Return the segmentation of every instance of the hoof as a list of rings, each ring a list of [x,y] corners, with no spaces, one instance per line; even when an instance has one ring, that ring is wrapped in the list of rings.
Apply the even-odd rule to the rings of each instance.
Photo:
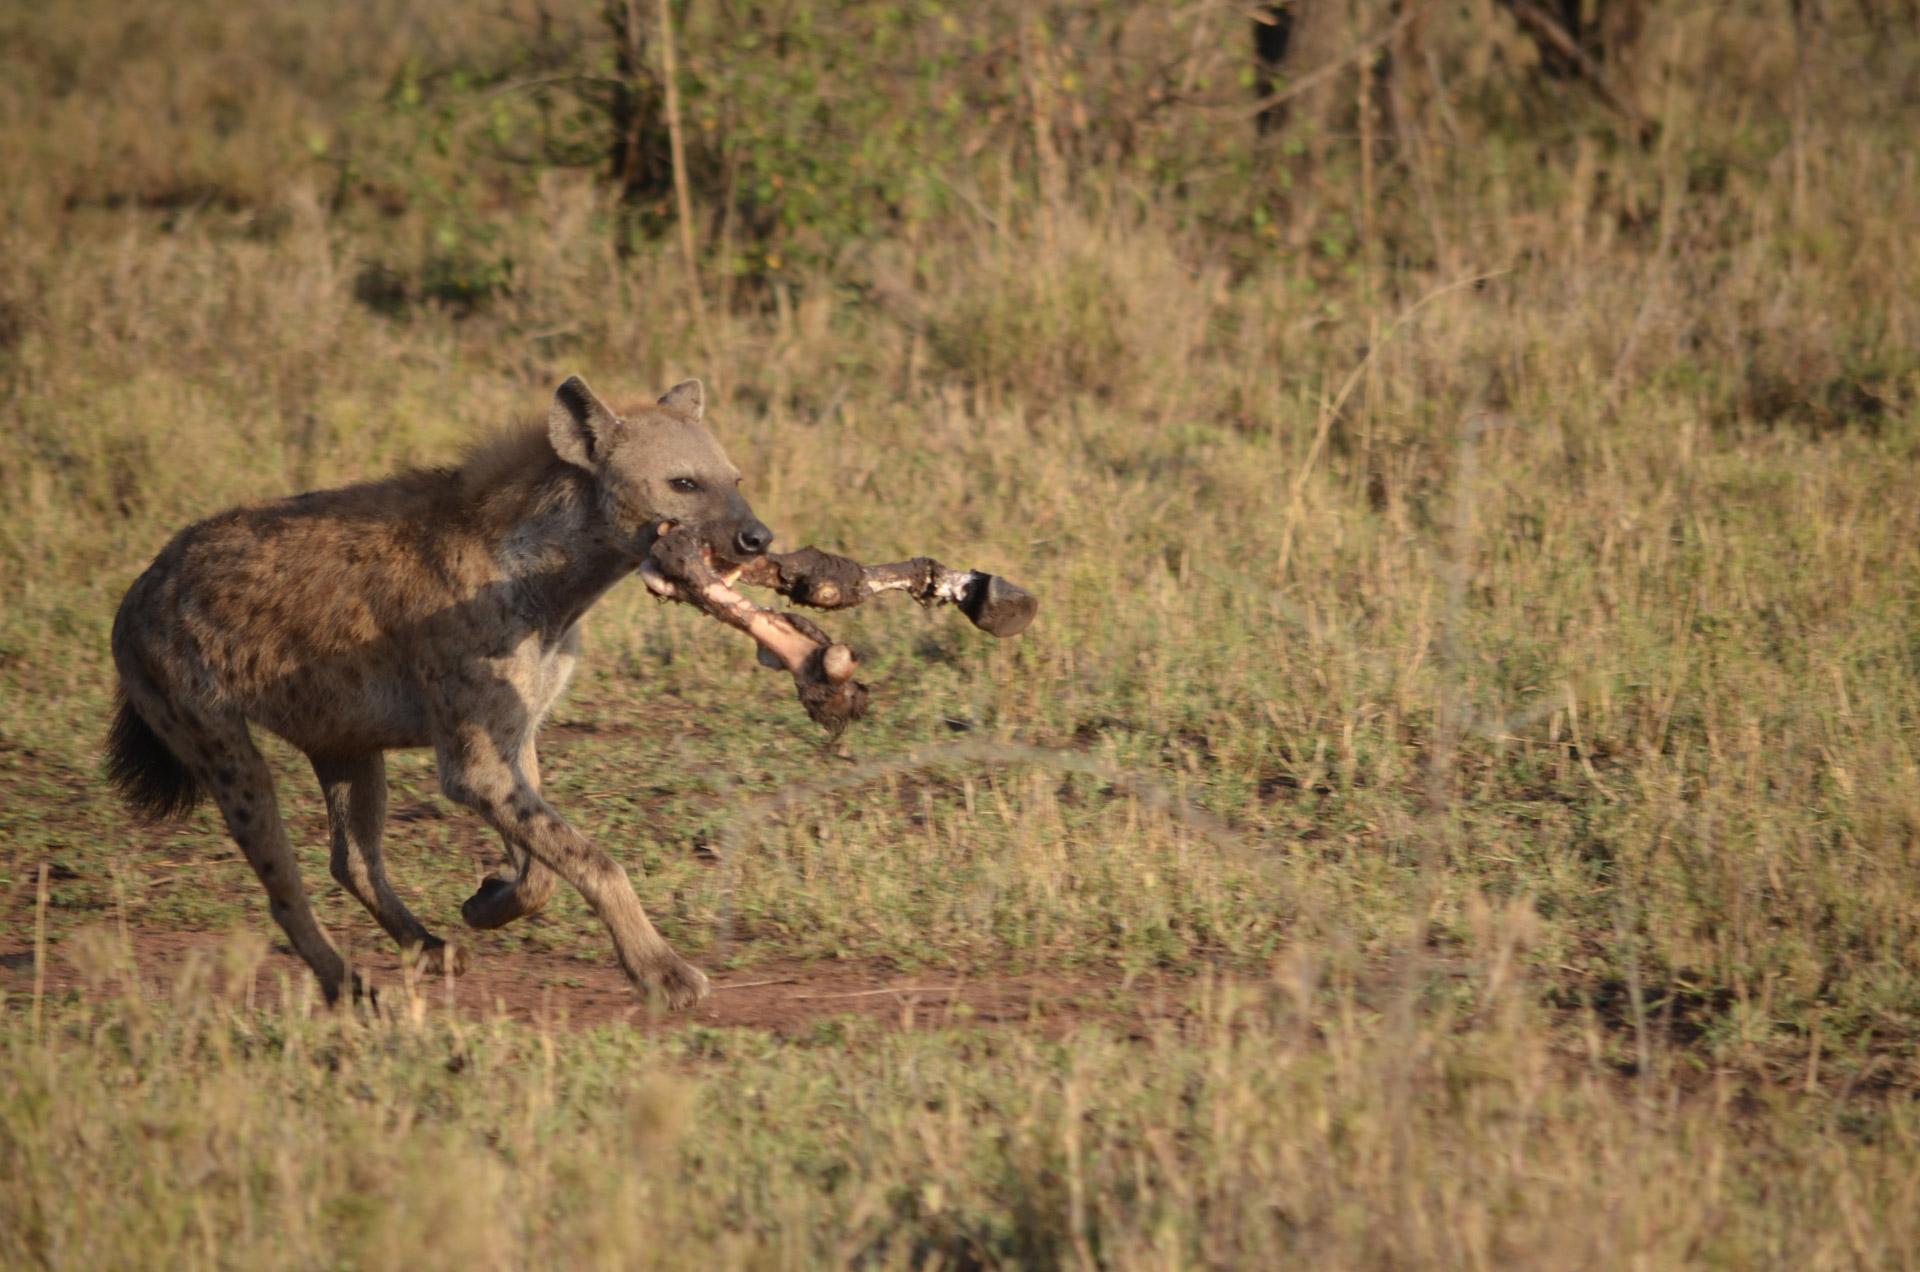
[[[464,946],[443,941],[420,950],[415,960],[415,972],[420,978],[441,979],[450,974],[456,978],[464,975],[471,967],[471,956]]]
[[[551,889],[530,889],[519,879],[494,875],[483,880],[477,891],[463,903],[461,913],[465,924],[477,930],[490,930],[502,927],[520,918],[534,914],[544,907]]]
[[[1033,594],[1001,577],[974,571],[966,593],[958,603],[962,611],[977,628],[999,638],[1007,638],[1017,634],[1028,626],[1037,612],[1039,601]]]

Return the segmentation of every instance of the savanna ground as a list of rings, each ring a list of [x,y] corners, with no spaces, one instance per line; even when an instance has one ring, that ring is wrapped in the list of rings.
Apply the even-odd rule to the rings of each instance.
[[[1277,68],[1255,67],[1248,9],[1221,4],[673,5],[689,222],[679,220],[655,4],[138,3],[0,4],[0,942],[0,1263],[20,1267],[1911,1267],[1920,1261],[1920,213],[1920,42],[1910,1],[1556,6],[1588,61],[1555,48],[1533,3],[1297,4]],[[869,657],[875,715],[832,749],[736,635],[624,585],[591,616],[585,665],[542,743],[554,802],[629,866],[663,931],[724,988],[691,1018],[653,1019],[625,993],[578,898],[474,944],[480,967],[460,987],[410,984],[368,918],[327,880],[321,805],[298,755],[265,739],[324,922],[384,986],[380,1011],[324,1012],[211,814],[161,828],[129,822],[98,779],[121,591],[179,525],[235,502],[446,461],[578,372],[612,393],[703,377],[755,508],[782,537],[880,561],[922,553],[1007,574],[1044,598],[1037,624],[1004,644],[901,602],[831,617]],[[388,859],[411,905],[443,932],[497,848],[410,753],[393,757]]]

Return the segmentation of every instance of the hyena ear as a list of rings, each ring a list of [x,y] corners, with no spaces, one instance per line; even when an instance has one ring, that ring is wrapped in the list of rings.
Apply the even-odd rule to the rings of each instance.
[[[699,379],[689,379],[675,386],[659,399],[659,404],[686,414],[696,422],[702,420],[704,403],[703,387]]]
[[[569,378],[557,388],[548,416],[548,431],[552,446],[562,460],[591,471],[619,419],[593,392],[584,380],[577,375]]]

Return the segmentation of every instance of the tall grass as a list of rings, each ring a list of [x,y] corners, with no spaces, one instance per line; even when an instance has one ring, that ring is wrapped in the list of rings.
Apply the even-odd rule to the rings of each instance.
[[[1842,1104],[1778,1094],[1745,1103],[1723,1076],[1622,1083],[1600,1060],[1591,1014],[1561,1025],[1540,1010],[1525,954],[1533,916],[1521,905],[1476,911],[1471,1009],[1442,998],[1382,1017],[1355,1000],[1349,968],[1302,949],[1277,962],[1269,984],[1233,990],[1201,982],[1187,1014],[1131,1041],[1091,1028],[1061,1038],[950,1027],[903,1031],[835,1025],[784,1043],[751,1033],[609,1031],[570,1035],[488,1021],[453,1025],[418,999],[381,1021],[317,1013],[297,994],[282,1011],[246,1012],[205,964],[169,1002],[116,995],[104,966],[95,1003],[55,1011],[41,1040],[9,1033],[0,1106],[0,1258],[10,1266],[156,1267],[917,1267],[1446,1266],[1451,1267],[1910,1266],[1916,1255],[1913,1108],[1901,1103],[1846,1135],[1832,1129]]]

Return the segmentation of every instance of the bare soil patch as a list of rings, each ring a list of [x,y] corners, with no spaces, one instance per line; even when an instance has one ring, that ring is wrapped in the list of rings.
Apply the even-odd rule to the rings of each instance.
[[[1119,973],[1082,970],[970,974],[952,970],[906,971],[880,961],[771,958],[733,972],[711,972],[715,993],[692,1012],[652,1015],[612,963],[585,962],[567,953],[526,950],[492,933],[462,935],[475,956],[474,967],[459,980],[422,982],[415,987],[433,1011],[453,1011],[471,1020],[499,1017],[572,1029],[615,1023],[657,1028],[751,1028],[800,1037],[837,1018],[856,1016],[887,1027],[920,1028],[962,1024],[1021,1027],[1056,1036],[1091,1018],[1125,1029],[1187,1014],[1187,979],[1157,976],[1128,980]],[[142,989],[155,999],[169,999],[192,964],[218,970],[229,937],[225,933],[136,928],[129,932]],[[255,973],[252,1002],[276,1009],[310,974],[288,947],[275,943]],[[355,967],[383,1002],[403,1001],[407,981],[396,950],[350,951]],[[30,941],[12,933],[0,938],[0,985],[16,1007],[32,994],[34,960]],[[48,951],[44,993],[57,997],[83,988],[82,973],[56,947]],[[317,1001],[317,989],[305,987],[309,1001]]]

